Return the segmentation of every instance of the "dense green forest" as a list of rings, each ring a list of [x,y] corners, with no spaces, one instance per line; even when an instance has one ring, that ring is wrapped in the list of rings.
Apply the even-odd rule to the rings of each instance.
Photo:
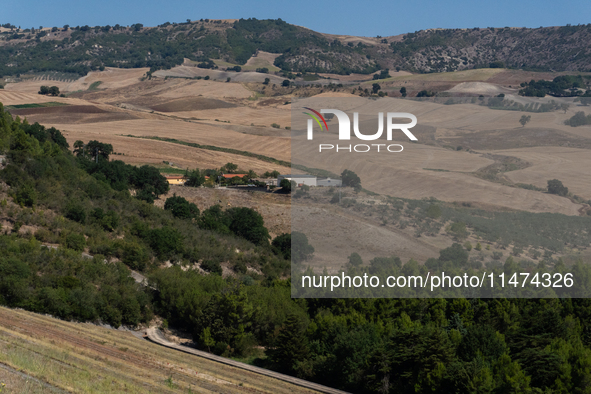
[[[77,144],[75,155],[59,131],[15,120],[0,106],[0,151],[6,156],[0,176],[3,181],[0,214],[13,228],[3,228],[0,240],[0,300],[1,304],[83,321],[102,321],[115,326],[122,324],[133,326],[150,320],[155,313],[169,324],[189,331],[200,348],[229,357],[250,357],[256,364],[350,391],[361,393],[591,393],[591,299],[550,298],[546,299],[291,299],[289,234],[270,241],[259,214],[244,207],[226,211],[217,206],[201,212],[199,208],[176,196],[166,202],[166,209],[155,208],[146,194],[158,199],[161,194],[150,182],[160,182],[152,169],[132,167],[109,159],[110,147],[97,141]],[[129,268],[143,272],[149,279],[149,286],[138,285],[129,276]],[[179,268],[199,262],[210,274]],[[220,262],[229,266],[235,275],[222,278]],[[173,263],[172,268],[161,268],[165,260]],[[442,261],[450,254],[443,250]]]

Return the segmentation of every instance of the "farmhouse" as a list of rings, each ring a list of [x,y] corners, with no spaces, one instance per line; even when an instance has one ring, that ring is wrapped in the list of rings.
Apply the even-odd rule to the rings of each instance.
[[[338,187],[342,186],[342,181],[338,179],[324,178],[322,178],[317,180],[317,186],[323,186],[327,187],[334,186]]]
[[[164,175],[167,181],[170,185],[184,185],[186,181],[186,176],[184,175]]]
[[[253,181],[255,181],[263,183],[268,186],[278,186],[277,184],[277,180],[274,178],[264,178],[258,177],[260,178],[254,178]]]
[[[222,174],[221,176],[226,179],[231,179],[235,177],[243,178],[244,177],[248,175],[249,174]]]
[[[316,176],[310,175],[285,174],[287,175],[279,175],[277,179],[277,185],[279,185],[284,178],[290,181],[294,181],[298,186],[300,185],[317,186],[317,180]]]

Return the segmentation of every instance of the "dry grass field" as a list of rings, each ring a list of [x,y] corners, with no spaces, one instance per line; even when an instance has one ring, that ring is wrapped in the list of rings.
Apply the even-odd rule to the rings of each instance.
[[[81,393],[111,393],[115,392],[138,393],[270,393],[312,393],[313,391],[271,378],[188,354],[169,349],[140,338],[129,331],[109,329],[86,323],[72,323],[28,312],[0,307],[0,364],[13,368],[9,370],[0,367],[0,381],[7,384],[1,393],[39,393],[58,392]],[[14,369],[23,372],[25,376],[14,373]],[[44,387],[39,381],[44,382],[48,385]],[[27,379],[27,375],[38,380]]]
[[[200,69],[189,63],[171,70],[160,71],[150,80],[141,80],[147,70],[122,70],[108,68],[62,86],[72,94],[65,98],[36,95],[41,81],[10,83],[0,93],[0,102],[10,105],[53,101],[71,105],[59,107],[14,109],[13,114],[63,130],[70,143],[95,139],[112,144],[119,155],[113,157],[134,164],[160,164],[167,160],[182,168],[218,168],[228,162],[236,163],[243,170],[291,172],[289,168],[237,154],[196,148],[160,141],[126,137],[164,137],[197,144],[234,149],[288,161],[295,155],[301,164],[340,173],[345,167],[358,173],[365,188],[374,192],[409,198],[435,197],[444,201],[472,202],[481,206],[578,215],[583,207],[568,199],[536,191],[511,187],[510,183],[524,183],[544,187],[548,179],[560,179],[574,193],[586,199],[591,198],[591,189],[587,173],[591,134],[588,126],[575,128],[563,125],[565,120],[584,108],[574,104],[571,99],[558,99],[571,104],[569,110],[534,114],[525,128],[518,123],[522,112],[495,110],[474,104],[445,105],[427,101],[422,102],[384,98],[371,101],[359,99],[380,111],[411,112],[420,120],[416,130],[420,143],[411,144],[401,136],[396,137],[405,147],[404,153],[372,156],[369,160],[354,162],[345,154],[337,155],[324,162],[291,144],[290,131],[293,94],[267,97],[259,92],[261,85],[251,81],[250,77],[267,76],[282,80],[279,76],[249,72],[240,73]],[[505,94],[508,99],[526,103],[534,100],[515,95],[517,83],[537,77],[535,73],[500,69],[478,69],[451,73],[414,75],[404,72],[392,73],[392,78],[379,81],[383,89],[440,89],[463,94]],[[504,173],[505,184],[484,179],[476,174],[495,163],[494,154],[522,160],[525,167]],[[332,98],[357,97],[347,88],[317,94],[325,108],[330,107]],[[250,66],[272,62],[274,55],[262,52],[250,61]],[[369,77],[359,75],[341,76],[325,75],[349,83]],[[332,142],[333,135],[318,135],[318,142]],[[211,80],[186,79],[198,76],[211,75]],[[164,77],[169,72],[178,73],[179,78]],[[94,90],[87,89],[99,80],[101,84]],[[230,84],[221,77],[232,74]],[[361,87],[371,86],[372,81],[361,82]],[[554,73],[546,73],[539,76],[552,78]],[[349,110],[364,110],[354,104]],[[215,71],[221,80],[213,80]]]
[[[516,149],[500,150],[494,152],[497,154],[507,155],[517,157],[530,163],[530,167],[524,169],[508,172],[506,175],[510,180],[516,183],[529,183],[541,188],[545,188],[549,179],[558,179],[574,193],[586,199],[591,199],[591,171],[581,171],[581,169],[591,169],[591,155],[588,149],[578,149],[566,147],[552,147],[539,147]]]
[[[247,188],[243,189],[221,188],[195,188],[173,185],[167,195],[163,196],[154,204],[163,208],[165,200],[175,194],[185,198],[189,201],[196,204],[201,212],[213,205],[219,204],[222,208],[239,207],[246,207],[254,209],[262,215],[265,225],[268,229],[272,238],[291,231],[290,200],[289,195],[274,193],[269,193],[258,191],[249,191]]]

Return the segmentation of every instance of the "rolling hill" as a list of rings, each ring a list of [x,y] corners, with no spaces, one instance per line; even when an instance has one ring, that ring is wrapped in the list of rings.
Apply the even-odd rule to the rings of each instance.
[[[348,74],[353,73],[369,74],[381,69],[403,69],[416,72],[432,72],[451,71],[491,66],[561,71],[589,71],[591,67],[591,50],[587,44],[591,37],[591,25],[527,28],[432,29],[396,36],[371,38],[323,34],[279,20],[240,19],[236,20],[202,20],[182,23],[166,23],[153,27],[145,27],[139,23],[129,26],[85,26],[36,29],[1,28],[0,33],[0,75],[17,76],[22,73],[56,71],[66,80],[106,67],[166,69],[182,64],[188,58],[202,68],[246,66],[255,70],[266,68],[272,71],[277,67],[287,72]],[[273,64],[247,62],[260,51],[273,54]]]

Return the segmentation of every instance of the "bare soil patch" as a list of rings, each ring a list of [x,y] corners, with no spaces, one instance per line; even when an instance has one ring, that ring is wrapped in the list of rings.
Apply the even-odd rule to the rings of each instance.
[[[186,98],[170,101],[162,104],[150,106],[153,110],[161,112],[170,112],[193,111],[236,107],[235,104],[225,102],[221,100],[201,97],[194,97],[190,98]]]
[[[11,114],[22,116],[22,115],[43,114],[69,114],[73,113],[82,114],[96,114],[105,113],[109,112],[95,106],[89,105],[73,105],[69,106],[42,107],[34,108],[29,108],[15,109],[11,110]]]

